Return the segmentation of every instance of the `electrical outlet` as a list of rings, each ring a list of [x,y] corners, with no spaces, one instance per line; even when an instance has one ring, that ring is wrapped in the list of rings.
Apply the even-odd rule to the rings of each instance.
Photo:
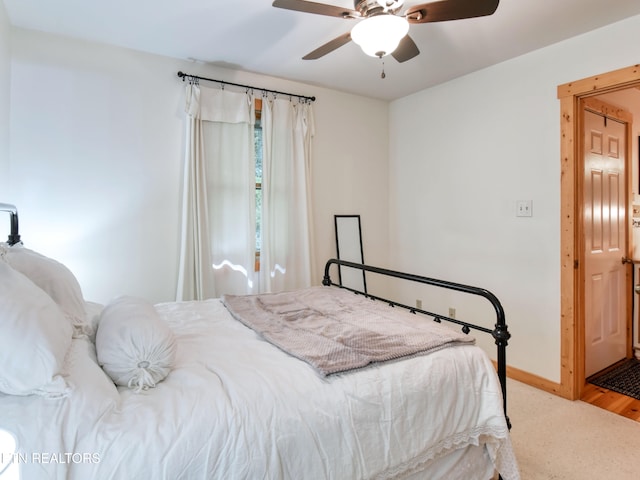
[[[452,307],[449,307],[449,312],[448,316],[453,319],[457,318],[456,317],[456,309]]]
[[[416,299],[416,308],[421,309],[422,309],[422,300],[420,299]]]

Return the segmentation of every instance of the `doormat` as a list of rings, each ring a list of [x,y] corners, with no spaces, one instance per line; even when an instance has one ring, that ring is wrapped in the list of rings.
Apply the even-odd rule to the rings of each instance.
[[[632,397],[640,401],[640,361],[634,358],[625,361],[611,370],[588,379],[589,383]]]

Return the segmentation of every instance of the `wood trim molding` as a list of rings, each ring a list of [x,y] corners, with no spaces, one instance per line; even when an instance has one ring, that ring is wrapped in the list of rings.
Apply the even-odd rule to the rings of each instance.
[[[581,100],[585,108],[601,115],[624,122],[631,124],[633,121],[633,115],[628,111],[622,108],[617,107],[604,102],[594,97],[588,97]]]
[[[578,252],[574,251],[577,244],[575,237],[576,214],[574,204],[574,198],[576,194],[576,177],[574,155],[574,114],[577,109],[575,104],[575,97],[562,97],[561,102],[561,203],[560,207],[561,221],[561,274],[560,278],[561,296],[561,385],[558,393],[563,397],[573,399],[575,371],[576,345],[576,329],[575,320],[578,306],[576,303],[577,270]]]
[[[593,95],[597,95],[611,91],[619,90],[632,86],[640,80],[640,63],[632,66],[624,68],[603,74],[590,77],[558,86],[557,91],[557,95],[559,99],[566,97],[575,97]]]
[[[507,377],[514,380],[518,381],[556,395],[562,396],[562,385],[522,370],[512,367],[507,367]]]
[[[581,261],[583,257],[578,239],[580,232],[581,212],[575,200],[579,198],[578,165],[576,159],[578,155],[581,128],[579,124],[579,115],[580,101],[587,97],[640,85],[640,64],[591,77],[558,86],[557,95],[560,102],[560,141],[561,183],[560,202],[561,229],[560,250],[561,256],[560,273],[561,299],[560,311],[561,343],[561,381],[557,393],[561,396],[573,400],[578,399],[585,382],[584,367],[584,342],[579,341],[584,335],[584,324],[580,301],[581,283]]]
[[[517,368],[509,366],[507,366],[506,372],[508,378],[537,388],[556,395],[561,395],[561,384],[556,383],[544,378]],[[492,360],[493,365],[497,370],[497,361]],[[508,397],[507,402],[508,404]]]

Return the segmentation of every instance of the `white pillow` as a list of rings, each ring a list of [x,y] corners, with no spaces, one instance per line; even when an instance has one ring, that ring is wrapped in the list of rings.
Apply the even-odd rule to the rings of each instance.
[[[85,301],[86,321],[89,330],[88,336],[92,343],[95,344],[95,340],[97,329],[99,322],[101,313],[104,307],[104,305],[94,302],[89,301]]]
[[[61,375],[65,357],[71,345],[73,331],[72,327],[58,306],[46,293],[27,278],[4,262],[0,261],[0,392],[13,395],[24,395],[37,394],[45,396],[61,396],[68,392],[67,384]]]
[[[168,326],[160,317],[153,305],[141,298],[123,296],[112,301],[102,311],[96,335],[96,349],[98,361],[105,371],[117,385],[126,386],[138,392],[155,386],[169,374],[175,358],[175,340],[172,332]]]
[[[86,318],[83,295],[77,279],[67,267],[57,261],[17,244],[3,249],[3,256],[7,263],[16,270],[23,274],[44,291],[57,303],[74,328],[74,335],[89,333]]]

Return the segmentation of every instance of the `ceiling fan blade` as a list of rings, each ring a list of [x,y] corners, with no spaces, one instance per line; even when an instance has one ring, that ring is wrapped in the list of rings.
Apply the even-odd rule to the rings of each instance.
[[[351,36],[350,32],[348,32],[326,43],[303,57],[303,60],[314,60],[319,58],[329,53],[346,44],[351,40]]]
[[[409,23],[422,23],[437,22],[469,18],[491,15],[495,12],[499,4],[499,0],[442,0],[440,1],[418,5],[411,7],[404,13]]]
[[[401,63],[411,59],[418,55],[420,52],[417,46],[410,36],[406,35],[400,42],[398,47],[396,49],[391,55],[399,62]]]
[[[360,18],[361,16],[360,12],[351,9],[302,0],[275,0],[272,5],[273,6],[279,8],[308,13],[324,15],[342,18]]]

